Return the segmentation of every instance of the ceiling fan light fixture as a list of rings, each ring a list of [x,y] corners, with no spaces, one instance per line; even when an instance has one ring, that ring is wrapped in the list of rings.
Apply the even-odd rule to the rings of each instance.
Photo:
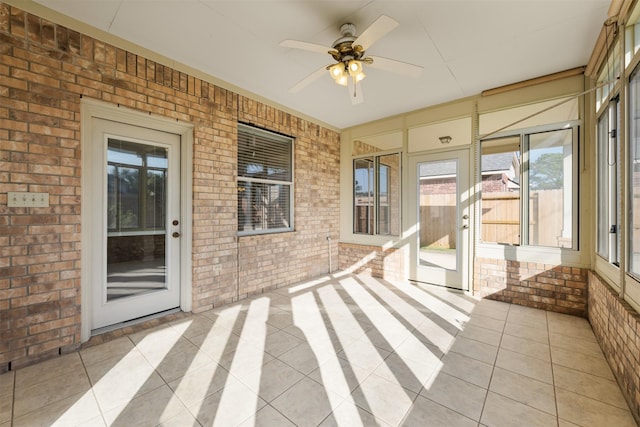
[[[341,37],[336,40],[330,47],[296,40],[285,40],[279,45],[289,48],[294,48],[323,54],[328,53],[335,62],[320,69],[311,74],[290,89],[291,93],[296,93],[328,71],[331,76],[337,84],[345,86],[352,86],[353,99],[362,102],[361,89],[356,91],[358,84],[367,76],[364,72],[364,64],[380,69],[414,77],[418,76],[423,67],[394,60],[380,57],[366,57],[365,52],[377,41],[399,25],[397,21],[385,15],[381,15],[358,36],[355,27],[352,23],[343,24],[340,28]]]
[[[357,81],[361,81],[366,76],[363,70],[363,66],[362,61],[353,59],[348,62],[348,66],[347,67],[349,75],[355,79]]]
[[[348,84],[348,76],[349,75],[345,74],[339,78],[335,79],[336,83],[342,86],[347,86]]]
[[[363,70],[363,65],[361,60],[352,59],[347,62],[347,71],[349,75],[355,82],[359,82],[363,80],[366,76]]]
[[[351,76],[354,76],[359,74],[362,73],[363,67],[361,61],[360,61],[353,59],[348,62],[348,71]]]
[[[328,68],[332,77],[336,80],[337,80],[341,77],[347,73],[345,73],[344,64],[342,63],[337,63]]]
[[[348,84],[349,75],[343,62],[339,62],[329,67],[330,74],[337,84],[344,86]]]

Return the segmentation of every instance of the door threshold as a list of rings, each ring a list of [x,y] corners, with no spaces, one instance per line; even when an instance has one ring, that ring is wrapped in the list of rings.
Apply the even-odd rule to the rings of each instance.
[[[144,322],[176,313],[181,312],[181,308],[177,307],[149,315],[137,318],[92,330],[91,331],[91,337],[95,336],[133,325],[139,324]]]
[[[460,288],[452,286],[443,285],[427,282],[415,279],[407,279],[414,284],[419,285],[425,285],[433,287],[436,289],[440,289],[448,291],[455,291],[463,293],[466,293],[470,291]]]

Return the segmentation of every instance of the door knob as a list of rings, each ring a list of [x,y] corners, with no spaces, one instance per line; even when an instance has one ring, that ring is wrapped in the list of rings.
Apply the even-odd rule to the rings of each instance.
[[[461,227],[464,229],[468,229],[469,227],[469,225],[467,224],[465,224]]]
[[[176,238],[180,237],[180,233],[178,232],[173,232],[172,235],[172,237]]]
[[[462,219],[466,220],[469,219],[469,215],[465,214],[462,216]]]
[[[173,220],[172,223],[172,225],[176,226],[179,225],[179,221],[177,220]]]

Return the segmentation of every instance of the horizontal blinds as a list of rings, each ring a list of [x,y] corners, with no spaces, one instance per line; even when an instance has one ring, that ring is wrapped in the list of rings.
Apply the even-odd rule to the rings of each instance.
[[[251,178],[263,180],[283,181],[288,182],[292,181],[292,165],[293,139],[277,134],[243,125],[238,126],[238,178]]]
[[[293,196],[293,139],[285,136],[244,125],[238,124],[238,232],[242,235],[293,230],[292,212]]]
[[[238,231],[243,232],[275,230],[284,230],[291,228],[291,189],[289,185],[246,182],[240,181],[238,189]]]

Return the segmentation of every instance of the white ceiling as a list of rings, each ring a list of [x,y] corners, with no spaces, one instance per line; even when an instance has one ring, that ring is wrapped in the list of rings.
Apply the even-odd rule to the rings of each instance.
[[[34,0],[42,5],[213,76],[218,79],[340,129],[377,119],[477,94],[484,90],[580,66],[586,64],[607,14],[610,0],[351,0],[345,1],[315,0]],[[333,62],[331,56],[279,47],[283,39],[294,39],[330,46],[339,36],[339,26],[346,22],[354,23],[360,33],[383,13],[401,24],[367,50],[368,54],[416,64],[425,67],[420,78],[410,78],[366,67],[367,78],[362,82],[364,98],[363,104],[352,105],[346,88],[335,84],[328,73],[297,93],[290,93],[289,89],[312,72]]]

